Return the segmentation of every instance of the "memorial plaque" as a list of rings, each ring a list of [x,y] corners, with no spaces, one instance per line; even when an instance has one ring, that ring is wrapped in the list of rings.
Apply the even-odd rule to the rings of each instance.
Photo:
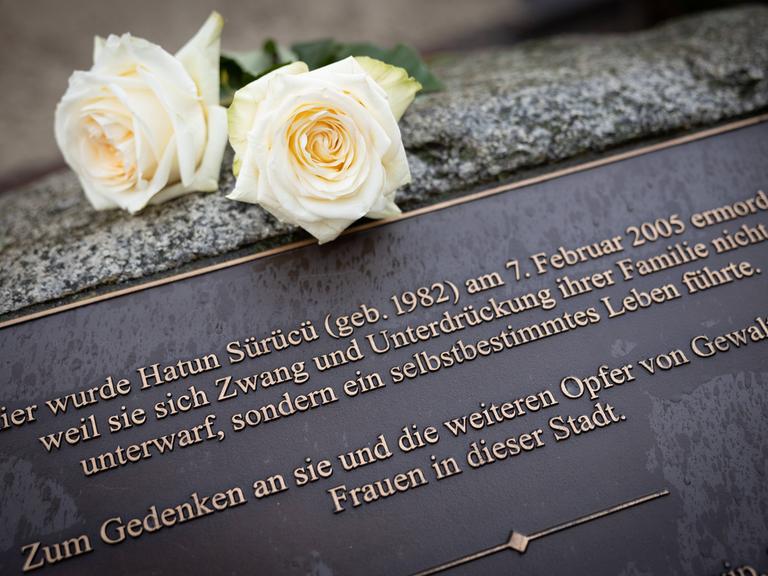
[[[768,123],[756,119],[487,191],[381,224],[363,226],[328,245],[298,245],[7,322],[0,331],[0,573],[38,571],[42,574],[585,574],[764,574],[768,566]]]

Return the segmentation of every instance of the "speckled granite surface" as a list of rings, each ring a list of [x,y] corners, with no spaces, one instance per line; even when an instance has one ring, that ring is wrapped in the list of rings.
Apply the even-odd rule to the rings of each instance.
[[[414,182],[398,196],[404,208],[421,205],[510,176],[523,169],[549,164],[649,137],[707,125],[767,108],[768,96],[768,8],[755,6],[705,14],[669,23],[654,30],[625,36],[559,37],[500,50],[440,58],[434,68],[447,86],[446,92],[419,97],[403,119],[401,125]],[[218,193],[189,195],[132,217],[121,212],[95,212],[85,200],[72,173],[54,174],[29,186],[0,195],[0,317],[116,285],[204,264],[237,251],[256,250],[304,236],[292,227],[280,224],[257,207],[224,199],[233,182],[227,156]]]

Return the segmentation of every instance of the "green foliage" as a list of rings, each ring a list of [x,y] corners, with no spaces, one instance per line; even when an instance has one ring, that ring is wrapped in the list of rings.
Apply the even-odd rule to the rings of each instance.
[[[260,50],[248,52],[238,52],[222,53],[220,57],[220,97],[223,104],[228,105],[232,100],[235,91],[256,79],[284,65],[297,60],[296,54],[290,50],[280,46],[270,39],[265,42]]]
[[[339,60],[337,56],[338,50],[341,45],[331,39],[325,39],[314,41],[294,44],[292,48],[300,61],[304,61],[311,70],[327,65]]]
[[[340,45],[335,60],[340,60],[349,56],[367,56],[380,60],[389,64],[403,68],[422,85],[422,92],[430,92],[439,91],[444,88],[438,78],[434,76],[416,50],[406,45],[400,44],[391,49],[384,49],[368,43]]]
[[[405,69],[423,86],[422,92],[442,91],[443,85],[432,73],[416,51],[412,48],[402,44],[390,49],[386,49],[367,43],[355,43],[345,44],[329,39],[294,44],[289,48],[284,47],[269,38],[260,49],[252,52],[222,53],[220,61],[221,87],[221,99],[223,104],[229,104],[235,91],[256,79],[282,66],[298,60],[305,62],[310,70],[321,67],[351,56],[368,56]]]

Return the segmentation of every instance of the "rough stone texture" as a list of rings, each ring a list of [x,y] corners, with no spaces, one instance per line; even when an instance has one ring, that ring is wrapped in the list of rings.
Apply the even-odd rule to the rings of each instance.
[[[490,182],[514,176],[516,172],[645,138],[710,124],[766,108],[768,96],[768,8],[755,6],[694,16],[652,30],[625,36],[559,37],[502,50],[442,57],[433,66],[448,88],[445,92],[419,97],[400,123],[414,181],[398,195],[404,208],[428,203]],[[224,164],[221,187],[218,193],[189,195],[132,217],[121,212],[96,212],[87,204],[72,173],[55,174],[28,187],[0,195],[0,314],[6,314],[73,295],[205,263],[238,250],[256,250],[302,236],[292,227],[279,223],[256,206],[229,201],[223,197],[233,184],[227,157]]]

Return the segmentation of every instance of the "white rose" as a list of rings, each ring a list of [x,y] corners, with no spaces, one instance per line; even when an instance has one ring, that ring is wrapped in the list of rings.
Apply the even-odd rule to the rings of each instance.
[[[331,241],[353,222],[362,217],[383,218],[400,213],[394,201],[396,189],[410,181],[410,173],[397,122],[421,86],[402,69],[370,58],[349,58],[310,72],[302,61],[290,64],[258,79],[237,92],[229,111],[230,142],[236,153],[234,168],[238,180],[229,198],[261,205],[280,220],[300,226],[323,242]]]
[[[77,174],[87,197],[96,209],[122,208],[134,213],[151,203],[158,203],[192,191],[212,191],[217,189],[222,158],[226,142],[226,110],[219,105],[219,70],[220,38],[223,21],[219,14],[213,13],[194,37],[174,56],[155,44],[126,34],[95,40],[93,67],[88,71],[77,71],[70,77],[69,86],[56,109],[55,132],[57,143],[66,161]]]

